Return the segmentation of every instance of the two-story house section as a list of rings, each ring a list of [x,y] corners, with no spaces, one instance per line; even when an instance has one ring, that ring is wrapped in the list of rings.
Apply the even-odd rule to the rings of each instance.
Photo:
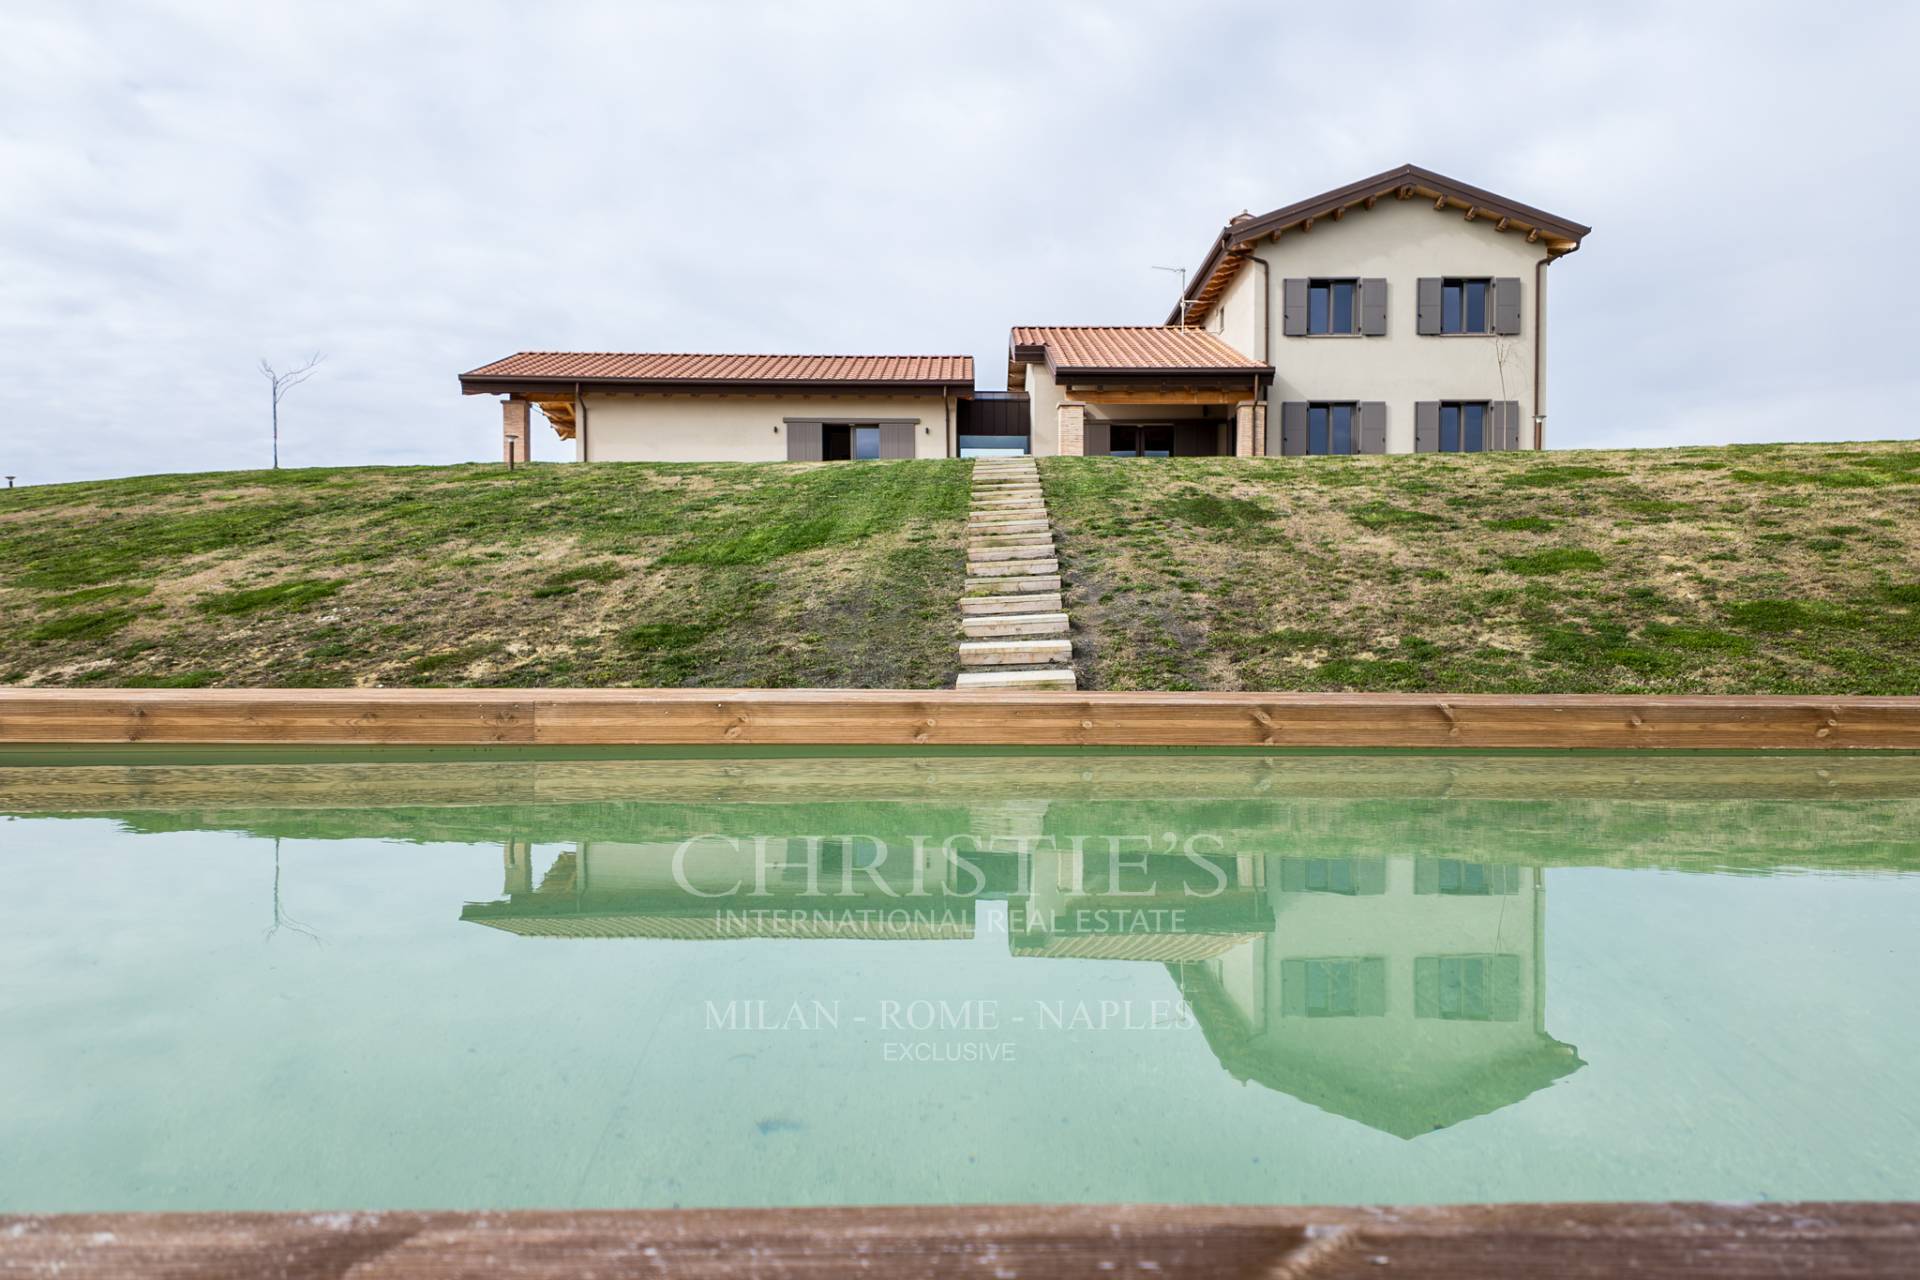
[[[1547,267],[1579,247],[1589,227],[1416,166],[1406,165],[1262,215],[1241,214],[1221,229],[1167,325],[1198,328],[1275,371],[1265,390],[1264,422],[1253,452],[1292,455],[1536,449],[1543,446],[1546,415]]]

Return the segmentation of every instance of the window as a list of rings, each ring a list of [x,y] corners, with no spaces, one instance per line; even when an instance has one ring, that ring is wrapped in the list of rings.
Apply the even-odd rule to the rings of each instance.
[[[1110,429],[1109,456],[1171,457],[1173,445],[1173,426],[1169,424],[1112,423]]]
[[[1439,452],[1474,452],[1485,451],[1487,447],[1487,423],[1489,406],[1487,402],[1441,402],[1439,408]]]
[[[1357,303],[1358,281],[1351,279],[1339,280],[1311,280],[1308,289],[1307,330],[1308,335],[1351,334],[1359,332]]]
[[[1316,1018],[1382,1016],[1386,1011],[1386,960],[1382,957],[1286,959],[1281,963],[1282,1011],[1285,1016]]]
[[[880,427],[874,424],[822,423],[822,460],[876,459],[880,458]]]
[[[1415,958],[1415,1013],[1418,1018],[1458,1021],[1515,1021],[1519,1019],[1520,959],[1517,955],[1458,955],[1454,956],[1424,956]]]
[[[1309,403],[1307,419],[1307,454],[1312,455],[1343,455],[1356,453],[1357,402],[1340,403]]]
[[[1441,290],[1441,315],[1440,332],[1444,334],[1478,334],[1491,332],[1489,303],[1492,281],[1485,279],[1443,278]]]

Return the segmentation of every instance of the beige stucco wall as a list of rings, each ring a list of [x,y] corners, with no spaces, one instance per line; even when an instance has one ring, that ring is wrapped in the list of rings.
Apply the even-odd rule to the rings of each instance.
[[[856,422],[880,419],[918,419],[914,434],[916,457],[946,457],[950,401],[937,396],[752,396],[587,394],[587,431],[575,435],[575,460],[610,461],[785,461],[787,454],[786,417]]]
[[[1435,210],[1430,200],[1382,198],[1371,212],[1355,207],[1338,222],[1322,218],[1310,232],[1286,231],[1279,241],[1262,240],[1253,253],[1266,262],[1270,357],[1277,370],[1269,398],[1269,422],[1278,422],[1279,403],[1291,400],[1377,400],[1386,402],[1388,452],[1412,452],[1415,402],[1423,400],[1515,400],[1521,405],[1523,447],[1533,448],[1533,372],[1535,263],[1548,254],[1544,243],[1528,244],[1523,233],[1495,231],[1492,219],[1465,220],[1461,209]],[[1287,337],[1281,331],[1283,281],[1289,277],[1384,277],[1388,282],[1388,333],[1379,337],[1332,336]],[[1435,276],[1519,277],[1522,291],[1521,332],[1515,336],[1422,336],[1416,333],[1417,280]],[[1257,356],[1257,328],[1249,312],[1256,309],[1259,268],[1249,263],[1226,296],[1226,315],[1206,322],[1230,344]]]
[[[1057,456],[1059,451],[1058,410],[1064,396],[1045,363],[1030,363],[1025,366],[1025,388],[1029,396],[1030,414],[1030,453],[1034,456]]]
[[[1269,351],[1263,349],[1261,337],[1268,321],[1260,305],[1260,288],[1263,271],[1258,265],[1250,263],[1238,273],[1209,313],[1205,327],[1240,352],[1253,359],[1271,358]]]

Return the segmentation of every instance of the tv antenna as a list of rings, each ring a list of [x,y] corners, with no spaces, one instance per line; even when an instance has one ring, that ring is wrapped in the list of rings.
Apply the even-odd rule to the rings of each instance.
[[[1154,265],[1152,269],[1161,271],[1177,273],[1180,279],[1180,294],[1179,307],[1181,326],[1186,326],[1189,302],[1187,296],[1187,268],[1181,267]]]

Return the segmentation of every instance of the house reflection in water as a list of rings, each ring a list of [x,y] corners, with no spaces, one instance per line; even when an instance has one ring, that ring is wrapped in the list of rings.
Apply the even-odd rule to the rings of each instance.
[[[1271,859],[1266,869],[1275,925],[1269,933],[1217,956],[1171,967],[1215,1054],[1229,1072],[1389,1133],[1408,1139],[1513,1104],[1583,1065],[1573,1048],[1545,1032],[1544,882],[1540,868],[1426,857]]]
[[[959,864],[932,846],[861,839],[774,838],[694,844],[676,857],[680,844],[589,841],[560,856],[535,886],[530,845],[507,844],[505,898],[466,906],[461,918],[527,936],[712,940],[743,938],[961,939],[973,936],[977,900],[1005,899],[1011,952],[1022,957],[1164,963],[1227,1072],[1401,1138],[1412,1138],[1518,1102],[1583,1065],[1575,1050],[1545,1032],[1544,881],[1539,867],[1432,857],[1134,856],[1116,860],[1103,850],[971,853]]]

